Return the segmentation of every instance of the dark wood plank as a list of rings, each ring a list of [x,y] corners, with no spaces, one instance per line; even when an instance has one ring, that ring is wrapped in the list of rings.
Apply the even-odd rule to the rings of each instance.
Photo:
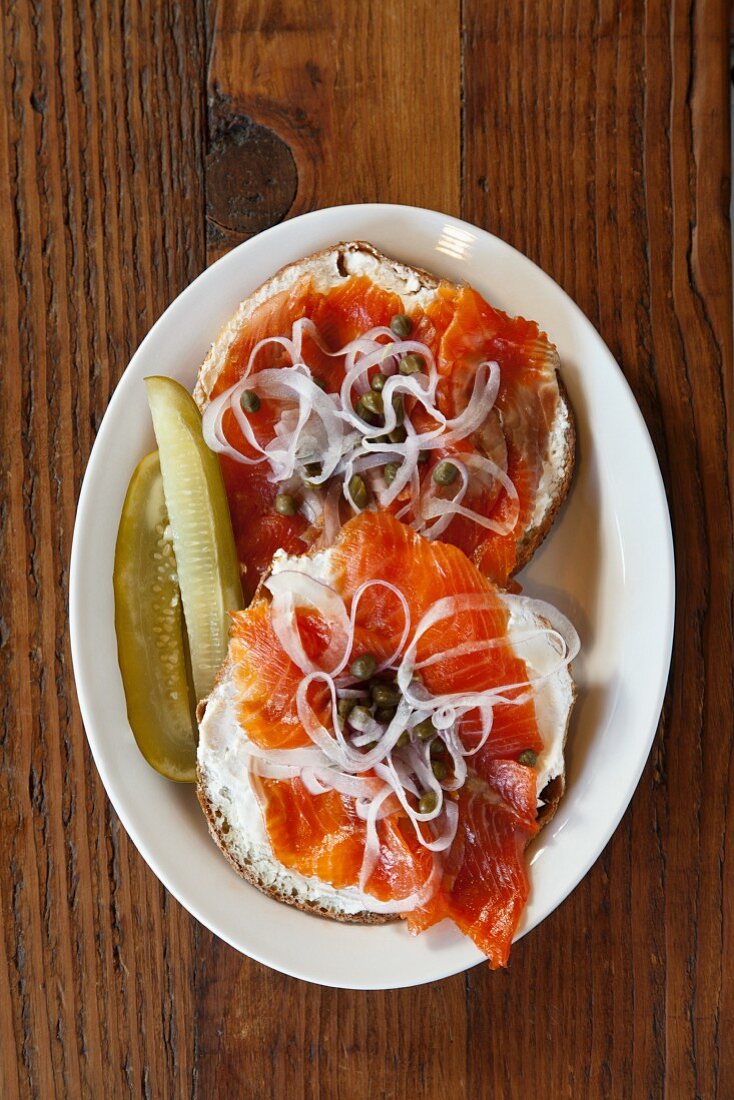
[[[732,574],[731,483],[725,476],[725,455],[731,456],[731,294],[728,213],[727,11],[724,3],[549,3],[518,8],[466,4],[465,216],[523,249],[565,287],[591,318],[625,370],[655,441],[669,493],[677,552],[678,614],[673,672],[658,740],[630,809],[603,857],[570,899],[517,950],[508,975],[497,977],[475,969],[467,979],[474,1007],[468,1025],[470,1048],[498,1019],[534,1021],[532,1057],[522,1060],[510,1026],[493,1027],[493,1072],[472,1059],[472,1084],[510,1092],[519,1078],[501,1068],[500,1051],[514,1048],[525,1091],[540,1090],[549,1095],[637,1096],[729,1096],[734,1088],[731,1043],[725,1030],[732,1006],[732,943],[725,916],[732,900],[731,861],[723,859],[733,826],[726,799],[732,776]],[[512,138],[512,156],[498,155],[497,134]]]
[[[437,6],[426,0],[408,6],[378,2],[347,6],[337,0],[293,0],[285,5],[268,0],[241,0],[231,3],[209,3],[208,142],[206,185],[209,260],[240,241],[278,221],[314,208],[364,201],[400,202],[458,213],[460,201],[460,53],[458,0]]]
[[[399,1100],[407,1096],[465,1096],[466,1047],[463,977],[412,990],[358,993],[316,987],[279,975],[236,955],[213,939],[202,952],[205,961],[198,975],[198,1022],[197,1094],[206,1097],[225,1085],[237,1097],[307,1100],[341,1095],[359,1097],[376,1096]]]
[[[3,1096],[167,1096],[188,1093],[193,1067],[192,1010],[193,922],[164,892],[128,841],[106,799],[89,754],[74,695],[67,631],[68,563],[76,499],[89,450],[108,399],[133,349],[167,303],[204,264],[200,79],[203,68],[204,29],[194,5],[16,4],[2,6],[3,109],[0,113],[0,259],[3,293],[0,403],[4,457],[0,479],[2,559],[9,573],[0,589],[2,730],[0,780],[0,888],[3,908],[0,1034]]]

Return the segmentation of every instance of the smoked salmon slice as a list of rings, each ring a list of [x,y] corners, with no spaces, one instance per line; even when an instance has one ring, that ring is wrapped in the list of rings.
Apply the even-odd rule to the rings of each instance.
[[[508,802],[496,797],[497,793],[491,786],[475,789],[468,785],[459,794],[459,830],[450,854],[446,874],[447,915],[487,954],[492,968],[506,965],[513,936],[529,894],[529,881],[524,851],[528,842],[537,831],[537,825],[528,823],[525,815],[519,816]]]
[[[457,546],[428,541],[389,514],[364,512],[345,524],[331,549],[320,554],[317,585],[343,601],[344,619],[352,624],[341,667],[319,670],[333,650],[336,625],[308,599],[295,611],[287,654],[271,590],[264,586],[247,610],[234,614],[229,657],[241,730],[258,749],[251,776],[274,855],[286,867],[338,888],[359,887],[377,909],[413,899],[403,917],[416,933],[448,917],[484,951],[493,967],[504,965],[529,889],[523,849],[536,832],[537,774],[534,767],[519,761],[520,753],[543,748],[532,698],[520,697],[529,684],[527,667],[512,646],[507,605],[495,588]],[[323,769],[282,778],[267,773],[267,766],[294,760],[293,752],[314,752],[314,740],[304,724],[304,706],[331,745],[337,738],[329,684],[352,695],[362,689],[350,673],[355,658],[369,656],[378,664],[393,659],[371,682],[393,691],[409,658],[413,671],[403,693],[426,692],[447,702],[501,689],[503,700],[494,704],[492,727],[480,752],[464,757],[468,767],[463,781],[452,785],[452,773],[458,777],[457,762],[437,743],[435,774],[446,782],[443,815],[455,823],[453,839],[440,853],[427,847],[439,826],[414,821],[420,793],[408,780],[399,794],[383,785],[387,764],[405,774],[410,753],[421,754],[418,725],[386,758],[340,778],[346,789],[330,788]],[[452,732],[443,732],[446,746],[454,735],[467,752],[480,741],[482,717],[480,705],[468,706]],[[367,870],[369,798],[383,790],[383,801],[374,823],[377,846]],[[297,593],[309,557],[282,561],[279,566]],[[442,601],[447,601],[452,613],[431,624]],[[349,783],[362,785],[368,795],[349,794]],[[347,737],[351,718],[348,712],[341,736]],[[405,606],[411,618],[406,632]],[[435,727],[428,732],[439,743]]]

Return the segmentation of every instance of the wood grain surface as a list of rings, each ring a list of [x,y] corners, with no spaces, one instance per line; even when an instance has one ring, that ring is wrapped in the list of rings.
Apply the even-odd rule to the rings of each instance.
[[[729,813],[734,735],[732,488],[732,298],[729,224],[728,13],[724,0],[540,0],[536,3],[312,0],[9,3],[1,5],[3,94],[0,100],[0,412],[4,452],[0,472],[0,699],[3,721],[0,737],[0,1097],[19,1097],[438,1097],[734,1097],[734,813]],[[90,758],[75,697],[68,642],[68,565],[76,502],[89,450],[113,389],[135,347],[161,311],[195,275],[232,245],[282,219],[316,207],[363,200],[401,201],[459,214],[525,251],[577,300],[620,361],[649,427],[666,482],[676,543],[678,607],[673,667],[658,737],[632,804],[602,857],[568,900],[516,948],[506,973],[480,968],[429,987],[385,993],[353,993],[310,987],[244,959],[199,926],[157,883],[118,824]]]

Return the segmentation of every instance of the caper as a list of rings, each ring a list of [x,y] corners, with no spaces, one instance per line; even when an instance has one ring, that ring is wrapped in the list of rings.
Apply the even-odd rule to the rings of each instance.
[[[380,396],[368,394],[359,398],[355,407],[355,413],[361,419],[372,425],[376,425],[380,419],[379,415],[374,413],[365,403],[365,397],[372,396]]]
[[[518,760],[521,764],[532,767],[535,767],[538,758],[536,753],[531,750],[525,750],[519,755]]]
[[[377,416],[382,415],[384,408],[382,396],[379,392],[369,391],[361,396],[362,407]]]
[[[338,700],[337,705],[338,716],[344,720],[348,719],[349,715],[356,705],[355,700],[343,698]]]
[[[434,736],[436,731],[431,718],[426,718],[414,727],[414,731],[419,739],[423,741],[428,741]]]
[[[389,708],[397,706],[400,701],[401,694],[399,688],[393,684],[387,683],[383,681],[375,681],[371,686],[371,694],[373,702],[379,707],[385,707]]]
[[[367,743],[364,747],[365,750],[368,751],[372,749],[377,746],[378,742],[375,740],[372,741]]]
[[[440,737],[436,737],[432,742],[430,746],[430,753],[431,757],[436,757],[441,756],[446,752],[446,747],[443,741]]]
[[[410,375],[422,372],[425,366],[425,360],[421,355],[414,353],[409,353],[400,360],[399,367],[399,372],[404,375]]]
[[[421,450],[418,455],[418,464],[422,465],[428,462],[429,458],[429,452],[425,450]]]
[[[366,507],[369,499],[369,493],[365,482],[360,475],[356,474],[350,478],[348,488],[352,499],[357,508],[361,510]]]
[[[274,503],[275,511],[282,516],[294,516],[297,512],[297,502],[291,494],[285,493],[280,493],[276,495]]]
[[[328,390],[326,381],[322,378],[317,376],[312,376],[312,380],[314,384],[324,391]]]
[[[385,482],[388,486],[393,482],[400,468],[400,463],[395,462],[391,462],[386,464],[383,471],[383,475]]]
[[[375,719],[380,722],[385,723],[389,723],[395,715],[397,707],[377,707],[375,710]]]
[[[240,397],[240,404],[243,411],[247,413],[256,412],[260,409],[261,403],[259,396],[253,390],[244,390]]]
[[[379,394],[382,391],[387,380],[386,376],[380,372],[376,372],[371,379],[371,389]]]
[[[396,418],[396,423],[399,425],[403,424],[405,416],[405,412],[403,402],[401,397],[399,394],[395,394],[392,399],[392,406],[394,410]]]
[[[372,716],[368,708],[362,705],[355,705],[352,709],[349,715],[350,724],[357,728],[358,728],[372,718]]]
[[[405,441],[407,434],[405,427],[401,425],[399,425],[388,434],[388,440],[392,443],[401,443]]]
[[[321,476],[322,468],[321,463],[317,462],[312,462],[304,464],[304,473],[310,478]]]
[[[458,474],[458,469],[452,462],[444,461],[437,465],[433,472],[433,479],[435,483],[445,486],[451,485],[455,480]]]
[[[367,680],[373,675],[376,667],[376,659],[372,653],[365,653],[353,661],[350,666],[350,672],[352,676],[359,680]]]
[[[431,765],[434,776],[440,782],[446,777],[447,771],[446,764],[440,760],[433,760]]]
[[[390,322],[390,328],[394,334],[401,338],[405,338],[410,334],[412,327],[411,319],[406,314],[398,314],[393,316]]]
[[[425,792],[420,798],[418,806],[419,813],[424,814],[428,814],[434,811],[438,802],[438,797],[434,790],[430,790]]]
[[[410,741],[410,736],[409,732],[405,729],[400,735],[396,743],[396,747],[401,748],[408,744]]]

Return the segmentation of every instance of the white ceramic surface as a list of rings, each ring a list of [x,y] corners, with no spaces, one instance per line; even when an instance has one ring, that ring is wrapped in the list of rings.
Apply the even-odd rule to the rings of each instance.
[[[488,233],[437,212],[376,204],[326,209],[283,223],[233,250],[205,272],[173,302],[139,347],[110,402],[91,455],[80,498],[72,551],[70,606],[72,652],[79,698],[90,746],[106,790],[125,828],[154,873],[194,916],[238,950],[285,973],[335,987],[379,988],[415,985],[453,974],[483,961],[476,947],[445,923],[414,939],[400,923],[379,927],[344,926],[313,917],[266,898],[237,877],[210,840],[192,788],[174,785],[159,777],[140,756],[127,722],[114,633],[112,571],[117,526],[128,480],[139,458],[155,445],[142,378],[149,373],[168,374],[191,387],[209,345],[242,298],[284,264],[333,243],[360,238],[403,260],[455,280],[468,280],[496,306],[537,320],[558,346],[579,429],[578,466],[570,496],[548,540],[520,578],[526,593],[550,600],[572,618],[581,636],[582,652],[573,669],[580,689],[567,748],[568,788],[557,814],[530,849],[532,892],[518,935],[526,934],[566,898],[600,854],[629,803],[647,757],[659,718],[669,666],[674,612],[673,551],[666,500],[656,458],[639,409],[617,364],[591,324],[562,290],[526,257]]]

